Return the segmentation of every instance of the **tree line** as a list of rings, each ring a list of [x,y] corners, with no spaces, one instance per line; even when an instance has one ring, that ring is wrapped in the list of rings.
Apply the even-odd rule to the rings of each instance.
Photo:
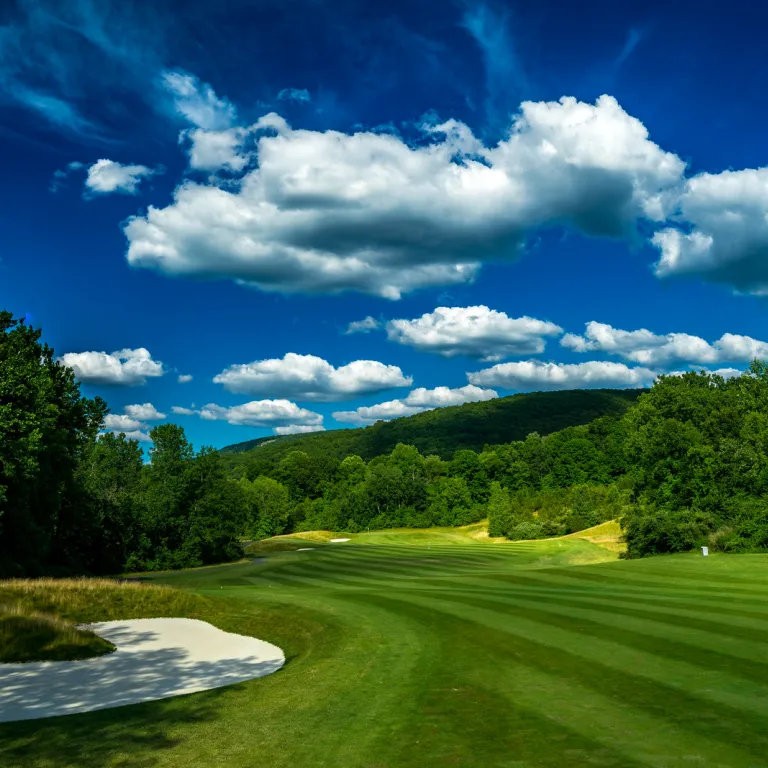
[[[743,375],[728,380],[703,372],[661,377],[622,414],[604,415],[585,424],[475,450],[462,448],[446,458],[404,443],[367,461],[355,453],[342,457],[293,449],[277,460],[263,462],[256,450],[229,464],[210,446],[194,451],[180,426],[165,423],[151,430],[150,462],[145,464],[138,443],[121,435],[99,434],[109,408],[102,399],[83,396],[71,370],[55,362],[52,348],[40,341],[41,332],[0,311],[0,576],[99,573],[190,567],[242,557],[242,540],[316,529],[356,532],[369,529],[466,525],[488,517],[490,535],[524,540],[571,533],[613,518],[622,521],[629,557],[686,550],[704,544],[721,551],[758,551],[768,547],[768,365],[756,360]]]

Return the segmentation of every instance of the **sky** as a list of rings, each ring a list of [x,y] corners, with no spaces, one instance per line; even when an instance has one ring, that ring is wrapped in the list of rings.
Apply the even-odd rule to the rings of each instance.
[[[181,423],[193,444],[219,447],[263,436],[358,426],[439,407],[529,391],[650,386],[659,374],[703,369],[736,376],[754,358],[768,358],[768,228],[767,59],[762,52],[766,13],[758,4],[700,2],[692,15],[683,3],[579,3],[550,2],[241,0],[129,3],[106,0],[8,0],[0,6],[0,156],[5,180],[0,219],[0,305],[39,328],[61,362],[73,368],[85,394],[102,396],[112,408],[104,428],[147,442],[153,424]]]

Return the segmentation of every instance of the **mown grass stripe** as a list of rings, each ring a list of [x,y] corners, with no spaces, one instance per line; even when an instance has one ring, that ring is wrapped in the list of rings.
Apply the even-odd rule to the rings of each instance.
[[[446,631],[446,642],[462,646],[463,654],[487,655],[495,659],[494,675],[483,678],[484,684],[504,693],[512,704],[531,707],[541,715],[576,728],[587,737],[652,766],[687,767],[697,758],[706,765],[736,766],[757,766],[768,748],[764,719],[693,697],[668,686],[639,678],[631,673],[613,670],[596,658],[587,666],[584,657],[559,648],[554,650],[541,626],[528,638],[504,621],[500,623],[498,614],[485,610],[468,610],[464,605],[457,616],[447,601],[437,608],[410,595],[367,597],[375,605],[390,604],[393,614],[402,615],[403,611],[397,604],[409,603],[408,617],[417,617],[427,624],[442,623]]]

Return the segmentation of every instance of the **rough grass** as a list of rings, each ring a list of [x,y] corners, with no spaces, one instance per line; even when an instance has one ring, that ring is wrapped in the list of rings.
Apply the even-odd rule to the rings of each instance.
[[[582,539],[588,541],[612,552],[619,553],[626,551],[626,544],[623,540],[623,533],[618,521],[612,520],[584,530],[568,535],[562,538],[569,539]]]
[[[184,591],[145,591],[160,601],[144,609],[162,611],[163,599],[227,630],[257,635],[286,649],[287,665],[274,675],[219,690],[111,710],[0,726],[0,765],[7,768],[187,768],[214,766],[237,768],[559,768],[570,765],[597,768],[759,768],[768,750],[768,555],[684,555],[623,562],[593,542],[575,538],[491,545],[469,541],[463,545],[435,538],[408,544],[402,531],[399,543],[360,543],[360,539],[307,552],[272,552],[253,562],[160,576],[158,580]],[[78,614],[88,613],[87,600],[78,594],[73,600]],[[572,564],[592,555],[605,561],[576,566]]]
[[[78,660],[106,654],[114,650],[113,645],[90,631],[76,628],[68,622],[55,615],[27,610],[21,605],[17,603],[9,605],[0,605],[0,662],[7,663],[58,660]]]

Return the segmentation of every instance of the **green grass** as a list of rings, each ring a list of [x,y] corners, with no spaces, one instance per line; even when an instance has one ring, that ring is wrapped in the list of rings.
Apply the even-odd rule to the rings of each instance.
[[[163,602],[229,630],[254,634],[284,647],[289,663],[275,675],[214,691],[107,711],[0,726],[0,766],[45,768],[152,768],[210,766],[297,768],[488,768],[586,766],[619,768],[764,767],[768,750],[768,556],[685,555],[618,562],[615,553],[582,538],[499,544],[472,538],[472,532],[428,532],[390,531],[355,535],[349,543],[319,545],[312,552],[269,551],[256,561],[157,577],[180,591],[135,588],[134,597],[123,597],[122,611],[132,602],[146,612],[162,610]],[[77,596],[71,618],[91,618],[86,600]],[[96,600],[95,619],[109,611],[107,595]]]
[[[19,604],[0,605],[0,663],[12,663],[38,661],[86,659],[114,651],[114,645],[89,631],[78,629],[70,623],[55,615],[32,611]]]

